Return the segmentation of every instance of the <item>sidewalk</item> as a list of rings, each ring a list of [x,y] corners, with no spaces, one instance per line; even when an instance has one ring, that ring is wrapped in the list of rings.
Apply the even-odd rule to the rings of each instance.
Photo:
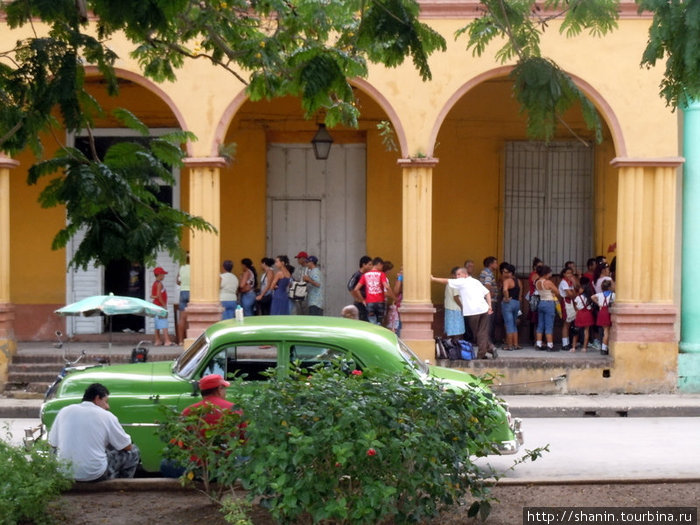
[[[700,417],[700,394],[652,394],[636,395],[612,394],[600,395],[542,395],[506,395],[500,396],[507,401],[513,416],[526,418],[543,417]],[[111,357],[112,362],[127,362],[136,343],[117,342],[110,346],[105,342],[67,342],[62,349],[54,348],[52,342],[18,342],[18,353],[39,357],[56,358],[65,350],[69,358],[74,359],[83,349],[87,353],[81,364],[89,364],[99,357]],[[38,418],[42,400],[10,398],[0,395],[0,418]],[[149,347],[149,361],[175,359],[182,351],[182,347]],[[515,352],[499,352],[499,358],[504,360],[519,359],[541,359],[543,354],[531,348]],[[584,359],[608,359],[600,354],[571,354],[567,352],[558,352],[552,355],[562,359],[570,359],[574,362]],[[58,364],[56,372],[61,368]]]

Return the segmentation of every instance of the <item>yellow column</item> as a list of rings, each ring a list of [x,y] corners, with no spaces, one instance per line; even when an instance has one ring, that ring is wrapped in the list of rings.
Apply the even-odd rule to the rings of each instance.
[[[14,335],[14,307],[11,301],[10,285],[11,281],[10,268],[10,171],[20,164],[16,161],[0,154],[0,391],[7,379],[8,365],[16,351],[16,343]]]
[[[211,158],[187,158],[184,165],[190,169],[190,213],[203,218],[216,228],[217,232],[190,231],[190,253],[191,281],[190,302],[186,311],[188,327],[186,334],[187,340],[185,346],[202,333],[208,326],[221,319],[222,308],[219,301],[220,243],[218,232],[220,225],[220,170],[226,163],[224,158],[215,157]]]
[[[611,330],[611,353],[615,361],[612,381],[619,384],[622,391],[637,392],[643,383],[646,390],[672,391],[676,386],[678,338],[675,326],[677,314],[673,293],[673,280],[680,268],[675,259],[677,172],[684,160],[680,157],[657,159],[615,158],[611,164],[619,170],[617,236],[616,303],[613,308],[613,326]]]
[[[438,163],[438,159],[415,159],[399,159],[398,164],[403,168],[403,218],[402,222],[403,240],[402,258],[403,270],[403,297],[401,310],[402,322],[402,338],[410,342],[414,350],[424,359],[433,359],[434,353],[432,323],[435,310],[431,302],[431,284],[430,280],[431,268],[432,235],[432,169]]]

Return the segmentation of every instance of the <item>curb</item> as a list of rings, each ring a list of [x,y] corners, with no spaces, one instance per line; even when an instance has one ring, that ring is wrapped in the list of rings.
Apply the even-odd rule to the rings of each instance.
[[[700,417],[700,398],[694,399],[677,398],[674,404],[670,404],[675,400],[669,399],[660,400],[653,402],[632,402],[640,400],[599,400],[582,402],[574,397],[567,399],[563,396],[552,397],[542,396],[537,400],[537,404],[521,399],[516,396],[505,396],[511,413],[514,417],[525,418],[555,418],[604,417]],[[25,418],[32,419],[38,419],[43,399],[0,398],[0,418],[15,419]]]
[[[188,492],[197,489],[197,484],[190,486],[183,486],[177,478],[132,478],[130,479],[116,479],[99,482],[77,482],[66,493],[77,494],[115,492],[155,491],[180,492]],[[498,480],[486,480],[494,486],[519,486],[538,485],[542,486],[563,485],[630,485],[688,483],[700,483],[700,477],[680,478],[661,477],[655,478],[629,479],[615,477],[615,478],[519,478],[502,478]]]
[[[594,405],[588,406],[545,406],[533,407],[517,406],[509,403],[510,412],[514,417],[525,418],[554,418],[603,417],[700,417],[700,406],[663,406],[623,407]]]

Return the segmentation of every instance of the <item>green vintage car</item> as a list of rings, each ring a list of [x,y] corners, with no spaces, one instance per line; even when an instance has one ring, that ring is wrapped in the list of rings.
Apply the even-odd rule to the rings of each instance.
[[[363,322],[330,317],[294,316],[263,316],[247,318],[243,321],[229,320],[214,324],[173,362],[152,362],[93,367],[69,373],[42,406],[41,419],[46,428],[50,428],[58,411],[66,405],[80,402],[86,386],[97,381],[109,389],[111,410],[141,450],[143,468],[147,471],[158,472],[163,444],[156,435],[157,420],[163,418],[162,404],[183,409],[199,399],[197,383],[202,376],[214,373],[229,377],[233,374],[245,376],[242,388],[253,388],[268,377],[263,373],[273,367],[280,374],[286,373],[291,362],[299,360],[308,367],[338,358],[348,361],[357,369],[379,369],[389,373],[398,372],[407,366],[420,379],[437,378],[451,388],[478,388],[487,390],[475,376],[451,369],[428,365],[420,360],[402,340],[389,330]],[[502,405],[502,421],[493,432],[493,438],[502,453],[515,453],[523,442],[519,419],[512,419],[506,407]],[[234,402],[240,394],[234,387],[227,389],[230,400]]]

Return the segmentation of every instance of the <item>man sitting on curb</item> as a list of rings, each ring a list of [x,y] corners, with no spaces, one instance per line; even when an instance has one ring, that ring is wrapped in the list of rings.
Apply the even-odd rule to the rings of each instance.
[[[130,437],[122,428],[116,416],[109,411],[108,397],[109,393],[108,389],[100,383],[93,383],[87,387],[81,403],[67,406],[60,410],[49,433],[48,440],[50,445],[56,449],[59,458],[70,463],[72,477],[79,482],[100,481],[117,478],[133,478],[140,459],[139,449],[131,441]]]

